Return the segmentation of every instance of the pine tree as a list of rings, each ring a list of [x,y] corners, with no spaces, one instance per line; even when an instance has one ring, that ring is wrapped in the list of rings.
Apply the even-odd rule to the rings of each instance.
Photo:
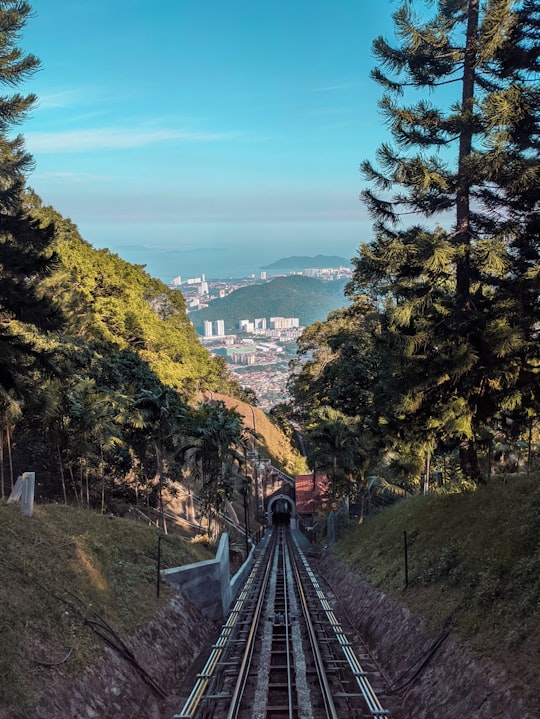
[[[414,12],[412,3],[405,2],[393,15],[398,43],[395,48],[380,36],[373,45],[379,64],[372,76],[385,90],[380,106],[395,143],[384,143],[377,152],[378,166],[366,160],[361,169],[374,186],[362,195],[375,221],[375,240],[361,247],[349,291],[352,295],[368,291],[373,296],[386,296],[390,328],[400,344],[403,356],[400,379],[401,397],[396,413],[402,417],[404,436],[416,418],[419,426],[435,426],[439,438],[462,440],[462,467],[468,476],[481,480],[474,442],[483,423],[488,422],[513,392],[527,353],[525,330],[533,331],[532,292],[525,301],[529,309],[524,322],[517,322],[509,307],[523,288],[515,281],[519,274],[531,284],[531,268],[518,270],[525,257],[519,243],[537,244],[530,217],[538,208],[537,91],[529,81],[538,71],[537,13],[534,3],[509,0],[438,0],[434,16],[428,20]],[[438,107],[427,93],[441,94]]]
[[[16,387],[18,381],[35,361],[38,355],[34,341],[30,339],[24,325],[45,330],[58,327],[60,316],[51,300],[40,292],[39,282],[54,266],[54,255],[50,249],[54,230],[52,226],[43,227],[31,215],[25,202],[25,175],[32,168],[33,159],[25,149],[22,135],[11,137],[12,128],[22,121],[37,99],[33,94],[23,95],[16,93],[0,96],[0,392]],[[31,13],[31,7],[27,2],[8,1],[0,2],[0,84],[9,88],[17,86],[39,68],[39,62],[35,56],[23,53],[17,45],[20,33]]]

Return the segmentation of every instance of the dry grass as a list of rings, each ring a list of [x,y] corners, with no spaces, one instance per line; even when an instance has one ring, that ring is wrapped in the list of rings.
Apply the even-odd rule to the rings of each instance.
[[[59,665],[63,676],[77,676],[103,651],[103,644],[85,623],[86,619],[103,618],[121,637],[131,633],[163,605],[171,591],[164,585],[158,601],[156,594],[158,530],[152,526],[126,519],[103,516],[91,511],[56,505],[37,506],[32,518],[23,517],[18,506],[1,503],[0,508],[0,564],[3,580],[0,586],[0,632],[2,639],[0,658],[0,707],[24,708],[38,691],[56,676],[53,665],[60,663],[70,652],[69,661]],[[169,535],[162,543],[162,568],[208,559],[213,555],[201,545],[193,545],[181,537]]]
[[[452,616],[458,635],[479,655],[503,666],[520,694],[527,698],[532,711],[540,711],[540,628],[540,476],[513,476],[466,494],[433,494],[427,497],[414,497],[380,513],[354,529],[335,547],[336,554],[349,563],[371,583],[405,603],[416,613],[424,616],[432,630],[437,631],[448,616]],[[404,532],[407,532],[409,585],[405,588],[404,553]]]

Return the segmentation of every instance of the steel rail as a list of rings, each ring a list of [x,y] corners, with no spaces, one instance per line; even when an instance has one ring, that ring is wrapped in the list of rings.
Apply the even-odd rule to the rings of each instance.
[[[303,581],[298,567],[296,555],[291,553],[293,559],[292,565],[296,581],[296,585],[299,596],[315,666],[325,710],[328,719],[340,719],[335,706],[329,681],[325,670],[323,657],[320,650],[316,632],[311,617],[307,596],[303,585]]]
[[[293,719],[294,715],[294,709],[292,691],[292,687],[293,681],[291,660],[292,648],[292,641],[290,625],[289,600],[288,592],[289,592],[289,584],[286,570],[287,559],[290,564],[290,552],[288,544],[288,533],[284,528],[280,528],[280,540],[282,552],[283,574],[284,615],[285,631],[286,659],[287,689],[287,698],[289,719]],[[284,537],[287,541],[283,541]]]
[[[274,542],[273,551],[266,555],[266,564],[261,585],[259,591],[256,605],[246,642],[246,646],[243,654],[236,683],[231,698],[227,719],[235,719],[238,715],[248,676],[254,650],[256,634],[259,626],[265,600],[272,564],[271,560],[276,549]]]
[[[302,649],[293,645],[296,640],[292,625],[291,602],[300,609],[309,645],[326,719],[339,719],[343,714],[343,706],[339,706],[339,714],[334,699],[338,697],[345,699],[354,697],[362,701],[373,719],[382,719],[391,713],[381,706],[370,682],[306,558],[289,530],[285,528],[275,528],[267,547],[259,556],[212,649],[209,657],[180,713],[174,715],[173,719],[193,719],[216,709],[209,703],[215,701],[221,704],[219,716],[236,719],[248,710],[242,705],[248,684],[262,617],[265,611],[273,611],[274,621],[271,632],[275,653],[284,657],[274,670],[286,673],[287,683],[277,677],[266,686],[266,712],[269,717],[277,710],[292,719],[297,716],[302,694],[293,688],[297,682],[296,652]],[[348,668],[349,682],[356,683],[359,689],[352,693],[342,689],[328,673],[336,671],[336,664]],[[270,578],[277,575],[275,593],[269,600]],[[226,666],[227,681],[223,689],[223,671]],[[272,706],[272,691],[277,692],[276,700]],[[263,690],[260,700],[264,701],[264,685],[258,684]],[[326,649],[321,650],[321,641]]]
[[[336,617],[308,562],[298,544],[296,549],[320,602],[328,623],[331,627],[352,672],[370,713],[376,719],[389,716],[390,712],[383,708],[367,676],[367,672],[364,671],[340,623]]]

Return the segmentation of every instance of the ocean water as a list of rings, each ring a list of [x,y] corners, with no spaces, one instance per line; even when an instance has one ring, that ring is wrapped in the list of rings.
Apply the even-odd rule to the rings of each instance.
[[[207,279],[241,278],[260,273],[262,267],[285,257],[295,256],[336,255],[349,260],[355,255],[361,242],[369,239],[369,230],[359,222],[345,221],[335,222],[207,222],[148,224],[123,223],[113,224],[79,224],[79,230],[83,238],[97,248],[107,248],[130,263],[144,265],[149,274],[169,284],[177,276],[184,280],[205,274]]]

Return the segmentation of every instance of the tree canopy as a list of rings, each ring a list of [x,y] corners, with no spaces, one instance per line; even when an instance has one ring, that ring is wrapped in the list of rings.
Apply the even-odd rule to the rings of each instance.
[[[362,413],[379,446],[412,458],[429,458],[435,447],[460,446],[462,472],[476,481],[483,480],[477,458],[477,443],[507,421],[526,428],[528,419],[538,415],[539,239],[540,166],[538,161],[539,103],[539,11],[536,3],[507,0],[441,0],[417,11],[419,5],[404,1],[394,13],[395,43],[379,36],[373,43],[378,64],[371,76],[384,90],[379,106],[392,138],[377,150],[375,163],[365,159],[360,168],[371,185],[361,194],[374,220],[374,237],[360,247],[347,293],[352,302],[346,327],[332,317],[322,335],[331,355],[316,380],[312,404],[329,402],[353,415]],[[320,348],[292,384],[299,401],[312,373],[320,367]],[[378,332],[372,332],[366,345],[357,334],[372,312],[363,299],[367,297],[378,315]],[[351,393],[336,394],[331,375],[339,362],[339,373],[349,372]],[[301,351],[308,347],[312,329],[305,334]],[[368,391],[355,399],[357,382]]]
[[[19,46],[20,35],[32,10],[27,2],[2,2],[0,9],[0,83],[7,91],[0,96],[0,355],[0,404],[4,403],[4,394],[13,389],[20,395],[24,388],[26,375],[44,355],[43,348],[32,336],[36,330],[46,331],[59,327],[61,317],[53,297],[42,294],[40,280],[52,270],[55,260],[51,247],[54,229],[51,225],[43,226],[32,217],[25,204],[25,190],[26,175],[33,166],[33,158],[25,149],[23,136],[12,134],[14,129],[25,117],[36,101],[34,94],[22,95],[18,91],[8,95],[8,90],[21,84],[39,68],[39,61],[34,55],[23,52]]]

